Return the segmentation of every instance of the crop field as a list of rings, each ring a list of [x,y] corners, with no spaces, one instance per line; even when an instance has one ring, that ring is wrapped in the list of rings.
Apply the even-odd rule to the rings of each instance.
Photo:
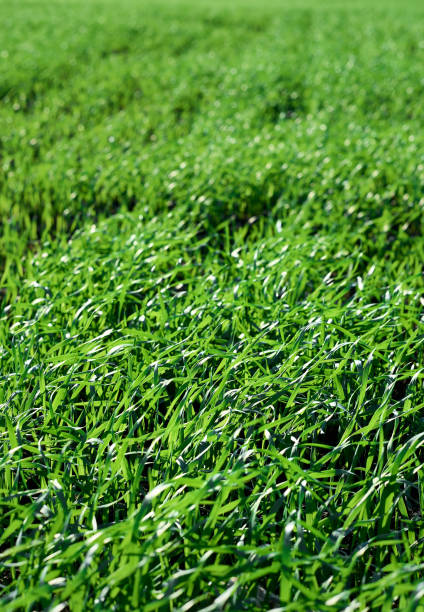
[[[424,610],[424,4],[419,0],[154,0],[12,0],[0,3],[0,611],[285,611]]]

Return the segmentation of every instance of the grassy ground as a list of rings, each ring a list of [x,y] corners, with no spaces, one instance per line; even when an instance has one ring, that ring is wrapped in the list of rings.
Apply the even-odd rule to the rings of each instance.
[[[424,9],[419,2],[288,2],[159,0],[153,3],[97,1],[27,0],[0,4],[0,299],[0,609],[9,610],[297,610],[422,610],[424,593],[424,369],[423,285],[424,131]]]

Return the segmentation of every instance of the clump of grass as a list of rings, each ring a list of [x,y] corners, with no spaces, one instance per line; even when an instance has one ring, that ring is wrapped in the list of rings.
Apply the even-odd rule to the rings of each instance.
[[[264,8],[246,1],[205,7],[189,2],[161,2],[142,9],[128,0],[118,14],[110,3],[81,4],[79,0],[69,4],[29,3],[11,11],[21,30],[6,28],[0,51],[1,61],[14,56],[5,73],[0,118],[9,129],[2,134],[0,199],[3,309],[0,318],[0,483],[0,603],[6,610],[236,610],[421,609],[423,558],[423,278],[421,121],[422,97],[417,84],[423,52],[418,4],[354,9],[298,3],[289,10],[276,3]]]

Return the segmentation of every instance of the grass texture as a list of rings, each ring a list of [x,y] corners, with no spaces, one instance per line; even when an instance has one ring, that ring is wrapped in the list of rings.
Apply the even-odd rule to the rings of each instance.
[[[256,611],[424,610],[424,325],[423,241],[424,177],[424,8],[420,2],[254,1],[159,0],[155,2],[25,0],[0,4],[0,300],[0,610]]]

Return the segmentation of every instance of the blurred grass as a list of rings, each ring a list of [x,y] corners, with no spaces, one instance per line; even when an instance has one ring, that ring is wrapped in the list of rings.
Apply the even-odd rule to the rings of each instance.
[[[423,31],[413,9],[390,12],[376,4],[373,11],[353,2],[351,9],[319,8],[288,9],[282,2],[259,7],[258,3],[226,4],[165,2],[141,5],[126,1],[117,12],[110,3],[20,3],[14,11],[3,5],[2,70],[0,213],[3,231],[0,256],[7,276],[22,269],[22,256],[41,239],[79,227],[90,218],[107,215],[122,207],[148,207],[152,215],[173,203],[185,205],[191,196],[210,196],[214,202],[229,198],[231,211],[241,205],[249,212],[251,194],[264,193],[260,208],[266,207],[267,190],[299,205],[310,191],[334,189],[334,178],[316,177],[314,155],[330,158],[329,167],[339,181],[349,180],[358,160],[370,174],[381,166],[380,181],[361,181],[362,188],[389,198],[407,184],[419,190],[423,172],[418,154],[422,145]],[[265,168],[271,147],[277,170],[269,187]],[[282,173],[280,166],[300,153],[305,155],[301,170],[290,162]],[[342,151],[349,168],[340,168]],[[194,182],[206,193],[193,193]],[[256,149],[246,154],[245,147],[251,143]],[[224,172],[225,188],[218,187]],[[257,167],[258,157],[267,160]],[[177,166],[185,162],[184,173]],[[239,173],[245,176],[240,187]]]

